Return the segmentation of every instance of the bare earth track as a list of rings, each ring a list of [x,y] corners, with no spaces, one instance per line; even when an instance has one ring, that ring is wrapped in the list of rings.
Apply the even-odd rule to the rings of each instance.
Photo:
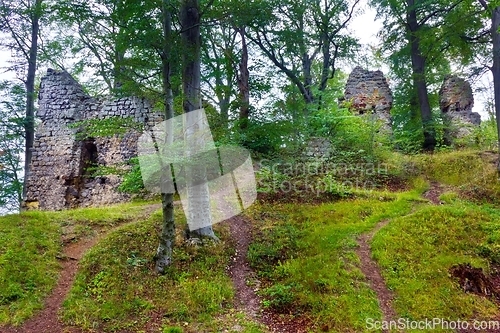
[[[58,313],[65,298],[72,286],[78,269],[78,261],[82,258],[83,254],[97,242],[97,237],[91,239],[71,244],[65,248],[60,277],[55,288],[46,300],[43,309],[33,317],[28,320],[19,327],[0,327],[0,332],[5,333],[79,333],[84,331],[74,328],[66,328],[58,319]]]
[[[78,261],[82,258],[86,251],[93,247],[106,233],[92,237],[84,239],[74,243],[70,243],[64,246],[64,254],[61,263],[62,267],[57,284],[54,289],[45,301],[43,309],[34,316],[26,321],[19,327],[15,327],[9,326],[0,328],[0,333],[83,333],[83,330],[73,327],[67,327],[59,321],[58,314],[64,300],[73,285],[78,268]],[[162,206],[158,204],[145,206],[143,215],[148,216],[153,212]]]
[[[248,281],[257,281],[246,259],[247,253],[252,237],[250,222],[240,215],[228,221],[232,238],[236,247],[236,252],[228,271],[236,289],[235,304],[238,309],[248,315],[249,319],[263,323],[274,333],[287,332],[293,332],[300,333],[307,332],[308,321],[304,318],[295,318],[278,314],[271,311],[260,309],[260,299],[253,288],[248,285]],[[73,284],[78,270],[78,264],[85,252],[94,246],[106,233],[64,245],[64,253],[61,259],[62,268],[57,284],[45,301],[43,309],[18,327],[8,326],[0,327],[0,333],[80,333],[89,332],[73,327],[65,326],[59,319],[58,315],[61,309],[62,304]],[[146,328],[146,332],[157,332],[161,321],[161,314],[155,314]],[[144,215],[149,215],[162,206],[156,204],[145,207]]]
[[[228,268],[228,273],[233,282],[235,290],[235,305],[236,309],[247,315],[248,320],[263,323],[271,333],[305,333],[312,327],[311,322],[307,317],[279,314],[261,307],[261,301],[256,292],[259,283],[247,260],[247,254],[252,238],[252,230],[251,221],[243,216],[237,216],[227,221],[235,248],[235,253]],[[62,269],[56,286],[45,302],[44,308],[34,316],[19,327],[0,327],[0,333],[81,333],[88,332],[74,327],[68,327],[59,321],[58,315],[63,302],[72,286],[78,269],[78,263],[88,249],[95,245],[106,233],[65,245],[63,258],[61,260]],[[371,255],[370,243],[377,232],[388,224],[390,220],[382,220],[372,230],[359,236],[357,240],[358,247],[356,251],[361,263],[360,268],[371,288],[375,292],[385,321],[397,320],[397,315],[392,306],[394,299],[394,293],[388,289],[382,276],[380,268]],[[439,197],[443,191],[443,187],[433,181],[429,190],[424,193],[423,197],[435,204],[441,204]],[[154,314],[146,328],[146,332],[158,332],[161,320],[161,314]],[[144,215],[148,215],[160,208],[160,204],[145,206]],[[470,330],[463,330],[459,332],[474,332]],[[492,330],[484,332],[497,332]]]
[[[233,282],[235,289],[235,304],[238,309],[247,315],[251,319],[256,320],[267,326],[270,332],[277,333],[305,333],[310,325],[308,318],[278,314],[268,309],[262,309],[260,305],[260,299],[253,287],[248,284],[249,281],[256,281],[254,273],[250,267],[246,258],[249,246],[252,239],[252,228],[249,220],[241,216],[236,216],[228,221],[231,235],[236,248],[235,255],[232,259],[232,263],[229,269],[229,274]]]
[[[377,232],[384,227],[388,225],[389,220],[383,220],[376,225],[370,232],[362,234],[357,240],[358,248],[356,252],[361,261],[361,270],[365,276],[371,288],[377,295],[379,306],[382,312],[384,321],[394,321],[398,319],[398,316],[392,306],[394,295],[387,287],[385,281],[382,276],[380,268],[371,255],[370,243]],[[429,200],[434,204],[440,204],[439,197],[444,189],[437,183],[433,182],[430,187],[423,195],[423,197]]]
[[[362,272],[365,276],[372,290],[376,293],[379,305],[383,315],[383,320],[386,321],[397,320],[397,315],[392,306],[394,295],[387,287],[381,273],[379,266],[371,256],[370,242],[375,234],[389,223],[389,220],[383,220],[376,225],[376,227],[369,232],[361,235],[357,240],[358,246],[356,253],[360,259]]]

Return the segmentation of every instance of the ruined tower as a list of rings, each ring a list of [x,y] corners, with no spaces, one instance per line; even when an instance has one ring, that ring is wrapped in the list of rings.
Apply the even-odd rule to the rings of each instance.
[[[454,75],[448,75],[445,78],[439,92],[440,108],[448,127],[446,136],[450,139],[463,137],[470,133],[472,126],[478,126],[481,122],[481,116],[476,112],[471,112],[474,105],[474,98],[471,86],[467,81]]]
[[[392,124],[390,113],[393,102],[392,92],[384,75],[381,71],[369,71],[357,66],[350,74],[345,87],[344,100],[349,103],[352,110],[356,113],[361,115],[370,114],[374,114],[375,119],[381,119],[384,129],[390,132]]]
[[[36,131],[29,177],[27,179],[27,196],[24,204],[26,208],[37,208],[45,210],[55,210],[76,207],[107,204],[127,200],[129,195],[118,192],[117,188],[121,182],[121,177],[117,175],[94,176],[89,168],[101,166],[123,168],[123,164],[131,158],[137,156],[137,140],[140,134],[137,130],[129,130],[122,136],[81,138],[77,134],[79,130],[71,125],[84,120],[114,117],[128,118],[147,127],[163,120],[160,114],[154,112],[149,104],[144,99],[132,97],[101,101],[88,96],[80,85],[66,72],[49,69],[41,81],[39,96],[39,108],[37,115],[41,122]]]

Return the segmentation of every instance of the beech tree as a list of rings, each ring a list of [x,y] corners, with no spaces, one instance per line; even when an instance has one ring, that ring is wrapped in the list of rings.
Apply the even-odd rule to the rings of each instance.
[[[266,17],[262,18],[249,28],[248,38],[259,47],[262,52],[297,88],[307,106],[319,101],[319,96],[327,87],[327,81],[335,75],[338,60],[352,54],[357,45],[356,40],[348,33],[347,28],[354,16],[360,0],[326,0],[324,1],[281,1],[277,4],[268,8],[270,14]],[[320,75],[315,75],[313,68],[316,62],[321,63]]]
[[[0,184],[0,215],[5,213],[18,211],[22,200],[22,189],[23,183],[22,174],[23,166],[21,156],[23,151],[24,141],[24,125],[25,100],[26,94],[24,86],[6,81],[0,83]]]
[[[500,2],[492,0],[488,1],[484,0],[477,0],[491,19],[490,34],[491,38],[492,50],[491,54],[492,60],[492,64],[490,68],[493,78],[495,114],[499,146],[499,157],[500,155],[500,31],[499,33],[500,25]],[[500,160],[497,166],[498,171],[500,174]],[[483,36],[480,32],[477,36]]]
[[[183,0],[181,4],[180,15],[183,54],[182,75],[183,97],[183,109],[185,114],[202,108],[201,99],[201,37],[200,33],[201,17],[200,5],[198,0]],[[203,224],[205,227],[189,231],[189,237],[197,238],[208,237],[217,240],[212,228],[210,219],[210,199],[208,185],[206,182],[204,186],[187,186],[187,194],[189,205],[187,212],[188,216],[188,220],[200,218],[207,219]],[[206,172],[205,165],[198,165],[192,167],[194,173],[198,173],[202,174]],[[187,135],[189,135],[189,130],[187,130]]]
[[[377,9],[379,16],[384,18],[386,22],[382,34],[384,49],[390,54],[393,72],[399,74],[400,85],[404,86],[410,73],[411,80],[411,87],[406,99],[410,100],[410,107],[418,110],[422,126],[423,136],[423,148],[427,150],[433,150],[436,144],[433,120],[432,104],[429,95],[429,84],[439,82],[444,74],[450,71],[449,63],[456,60],[455,55],[464,53],[460,39],[471,27],[471,22],[467,22],[467,17],[473,17],[466,0],[446,1],[439,1],[407,0],[403,2],[392,0],[372,0],[371,2]]]
[[[8,37],[0,41],[0,47],[10,50],[16,58],[7,70],[15,71],[18,77],[24,83],[26,90],[25,102],[24,133],[25,144],[24,151],[24,180],[29,177],[29,168],[32,157],[32,153],[31,149],[34,141],[35,123],[35,79],[39,47],[38,45],[39,41],[40,25],[42,18],[47,12],[47,3],[43,0],[0,0],[0,32]],[[23,198],[26,194],[26,186],[23,186]]]
[[[171,78],[172,41],[173,37],[172,24],[172,9],[170,0],[162,0],[161,10],[162,16],[162,22],[163,38],[162,49],[160,55],[162,63],[162,83],[164,102],[164,115],[166,120],[173,118],[174,114],[173,98]],[[174,193],[161,193],[162,207],[162,227],[159,239],[159,244],[155,258],[155,268],[156,272],[163,274],[172,261],[172,251],[175,240],[174,198]]]

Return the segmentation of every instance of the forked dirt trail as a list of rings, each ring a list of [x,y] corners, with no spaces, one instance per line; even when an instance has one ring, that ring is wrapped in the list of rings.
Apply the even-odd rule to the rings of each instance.
[[[114,229],[104,233],[96,235],[90,238],[80,240],[75,243],[71,243],[64,246],[61,262],[62,267],[58,281],[54,289],[45,301],[43,309],[25,322],[19,327],[5,326],[7,327],[0,327],[0,333],[79,333],[88,332],[74,327],[67,327],[59,321],[58,314],[64,301],[74,282],[78,268],[79,260],[82,258],[86,251],[93,247],[97,242]],[[148,216],[161,207],[161,204],[152,204],[144,207],[144,216]]]
[[[397,315],[392,306],[394,295],[387,287],[385,281],[382,276],[378,264],[372,259],[371,252],[370,243],[376,233],[388,224],[390,220],[383,220],[376,225],[376,227],[369,232],[361,235],[357,240],[358,248],[356,251],[361,263],[361,270],[367,279],[371,289],[376,293],[379,305],[383,315],[383,320],[386,321],[397,320]]]

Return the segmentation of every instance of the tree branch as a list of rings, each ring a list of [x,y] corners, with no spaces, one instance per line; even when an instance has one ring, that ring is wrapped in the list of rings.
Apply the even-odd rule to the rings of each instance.
[[[485,10],[488,10],[488,5],[485,0],[478,0]]]

